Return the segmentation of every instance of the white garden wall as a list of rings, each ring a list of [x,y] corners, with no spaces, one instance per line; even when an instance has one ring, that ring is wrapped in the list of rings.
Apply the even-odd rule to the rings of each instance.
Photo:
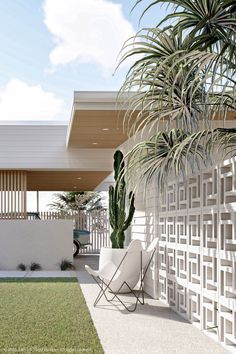
[[[62,259],[73,260],[72,252],[73,246],[73,226],[71,220],[0,220],[0,270],[16,270],[17,264],[22,263],[29,265],[33,262],[41,263],[40,264],[44,270],[59,270],[59,264]]]
[[[206,170],[189,177],[187,181],[182,182],[175,180],[169,184],[159,201],[153,188],[153,193],[148,193],[145,204],[140,192],[137,197],[137,210],[133,227],[132,237],[141,239],[146,242],[157,235],[159,239],[158,270],[150,275],[148,281],[149,289],[155,282],[158,287],[159,297],[168,303],[176,311],[201,329],[206,331],[217,339],[236,351],[236,158],[233,158],[214,168]]]
[[[131,239],[139,239],[142,243],[144,248],[146,248],[156,236],[157,232],[157,220],[158,218],[156,205],[157,201],[157,197],[155,189],[147,192],[144,196],[142,185],[138,191],[135,195],[135,207],[136,209],[132,225],[131,232]],[[157,274],[158,270],[157,263],[157,255],[156,255],[146,276],[145,281],[145,292],[152,296],[154,298],[158,298],[158,291]]]

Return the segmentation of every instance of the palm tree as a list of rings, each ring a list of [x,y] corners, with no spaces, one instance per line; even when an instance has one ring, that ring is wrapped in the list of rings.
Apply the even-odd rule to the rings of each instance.
[[[102,196],[100,193],[96,192],[65,192],[61,193],[57,193],[54,195],[54,199],[52,203],[49,204],[50,209],[54,211],[66,213],[70,213],[74,211],[83,210],[92,211],[90,210],[98,209],[102,209],[103,207]]]
[[[125,123],[130,134],[136,136],[138,132],[152,134],[151,138],[136,145],[126,156],[126,169],[127,175],[141,175],[148,184],[156,177],[161,187],[171,174],[183,175],[195,166],[199,167],[201,162],[210,159],[216,149],[228,153],[235,145],[235,129],[224,129],[224,126],[215,128],[214,120],[224,120],[228,111],[236,108],[236,40],[236,11],[235,0],[157,0],[151,1],[144,13],[157,4],[162,3],[173,6],[173,12],[165,17],[157,27],[142,30],[134,37],[124,45],[120,63],[130,57],[138,55],[137,59],[128,72],[126,79],[120,91],[121,96],[124,92],[135,91],[128,103],[129,108],[125,116]],[[173,20],[173,25],[169,25],[169,20]],[[135,6],[143,1],[139,0]]]

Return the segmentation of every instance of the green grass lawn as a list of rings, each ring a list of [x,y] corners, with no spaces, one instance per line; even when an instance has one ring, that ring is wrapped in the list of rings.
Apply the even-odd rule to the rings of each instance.
[[[0,279],[0,353],[54,353],[58,354],[65,353],[104,353],[86,305],[80,288],[77,279],[68,278],[50,279],[11,279]]]

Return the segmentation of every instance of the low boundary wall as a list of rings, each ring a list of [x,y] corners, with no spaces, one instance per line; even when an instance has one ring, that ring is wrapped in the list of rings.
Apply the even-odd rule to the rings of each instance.
[[[23,263],[29,265],[33,262],[41,263],[40,264],[44,270],[59,270],[59,264],[62,259],[73,260],[73,225],[72,220],[0,220],[0,270],[16,270],[19,263]]]

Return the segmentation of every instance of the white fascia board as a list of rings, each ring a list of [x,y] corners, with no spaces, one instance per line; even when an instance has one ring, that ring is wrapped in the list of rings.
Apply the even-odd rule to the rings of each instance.
[[[133,93],[126,93],[126,92],[121,94],[120,95],[118,91],[75,91],[74,94],[74,103],[106,103],[112,103],[121,102],[132,97]]]
[[[132,97],[133,93],[123,93],[119,95],[119,91],[74,91],[74,99],[73,106],[74,110],[116,110],[125,109],[126,101]]]
[[[75,109],[74,111],[74,106],[73,104],[72,109],[70,119],[66,135],[66,139],[65,146],[66,144],[66,149],[68,149],[69,140],[71,133],[73,122]]]

